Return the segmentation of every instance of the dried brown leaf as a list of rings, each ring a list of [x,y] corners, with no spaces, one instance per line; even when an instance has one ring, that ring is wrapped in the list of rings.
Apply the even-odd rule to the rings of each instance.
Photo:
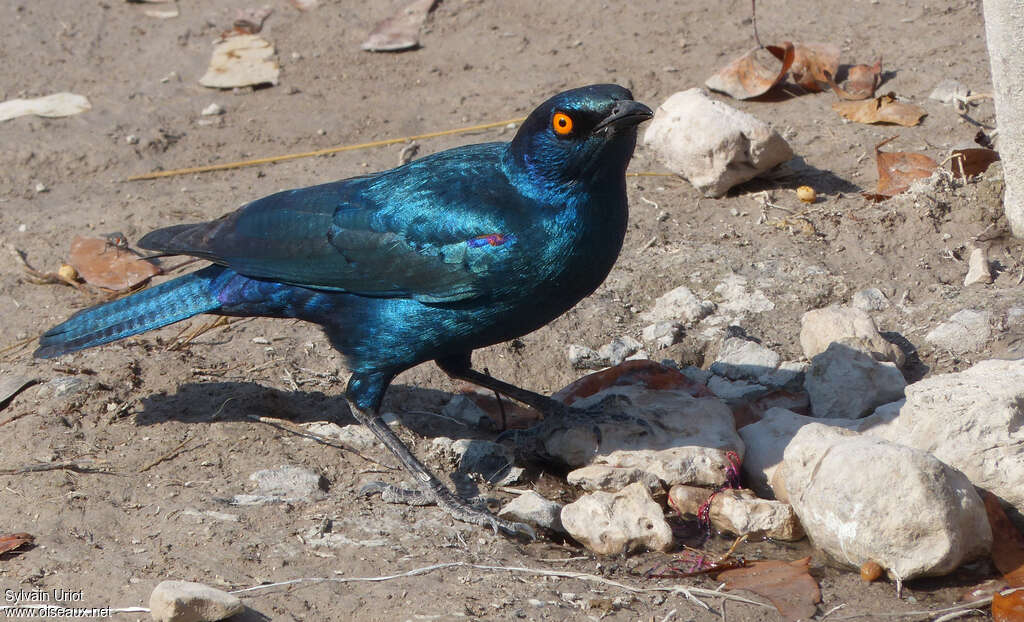
[[[903,152],[883,152],[879,149],[896,137],[892,137],[878,144],[875,148],[878,177],[877,187],[875,193],[865,193],[865,197],[877,201],[885,200],[906,190],[912,182],[918,179],[929,177],[939,165],[931,158],[922,154]]]
[[[984,173],[992,163],[1000,159],[998,152],[991,149],[983,148],[966,147],[951,150],[950,169],[955,178],[973,177]]]
[[[881,82],[881,58],[874,65],[870,66],[862,64],[851,66],[848,71],[848,77],[845,83],[845,88],[836,84],[833,78],[834,73],[827,74],[825,81],[841,99],[854,101],[867,99],[874,96],[875,91]]]
[[[873,99],[860,101],[841,101],[833,103],[832,107],[842,116],[852,121],[866,124],[887,123],[909,126],[917,125],[928,112],[922,107],[897,101],[894,94],[890,93]]]
[[[981,491],[993,535],[992,560],[997,569],[1002,573],[1007,584],[1013,587],[1024,587],[1024,534],[1010,521],[997,497],[989,491]]]
[[[752,562],[748,567],[722,572],[716,577],[720,581],[725,581],[725,588],[729,590],[742,589],[750,591],[765,597],[776,607],[782,616],[790,620],[809,619],[816,613],[816,606],[821,600],[820,588],[808,571],[810,556],[790,562],[771,560]]]
[[[837,45],[825,43],[794,43],[794,57],[790,72],[794,82],[811,92],[818,92],[824,90],[819,83],[828,82],[826,75],[835,75],[838,68],[840,51]]]
[[[426,17],[434,7],[436,0],[412,0],[397,13],[380,22],[368,36],[361,46],[363,50],[379,52],[384,51],[401,51],[415,48],[419,46],[419,37],[420,29]]]
[[[994,594],[992,604],[992,617],[995,622],[1024,622],[1024,591],[1017,591],[1006,595]]]
[[[153,276],[160,273],[160,268],[150,262],[140,258],[130,251],[114,247],[106,238],[88,238],[76,235],[71,244],[70,262],[83,280],[95,286],[117,291],[130,289],[146,281]]]
[[[710,89],[725,93],[736,99],[747,99],[763,95],[782,80],[793,64],[795,51],[792,43],[786,42],[781,46],[769,46],[752,50],[734,60],[706,80],[705,85]]]
[[[0,555],[14,550],[27,544],[34,543],[34,536],[27,533],[16,533],[0,535]]]

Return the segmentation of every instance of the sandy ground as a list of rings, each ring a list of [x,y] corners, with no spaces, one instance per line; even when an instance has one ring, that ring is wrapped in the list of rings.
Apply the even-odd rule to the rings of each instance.
[[[398,137],[522,116],[556,91],[593,82],[620,82],[653,107],[678,90],[700,85],[713,70],[753,45],[746,1],[632,3],[444,0],[429,18],[419,51],[374,55],[358,49],[367,32],[401,2],[325,1],[307,13],[278,0],[262,34],[276,45],[283,74],[277,87],[224,93],[198,86],[216,36],[231,25],[240,2],[182,0],[179,18],[164,20],[144,16],[145,6],[112,0],[4,2],[0,100],[69,90],[90,97],[92,111],[65,119],[20,118],[0,124],[0,338],[0,347],[33,336],[98,298],[71,288],[30,284],[10,249],[22,249],[35,267],[53,271],[67,255],[71,236],[123,231],[132,242],[155,227],[213,218],[270,192],[356,175],[397,165],[401,145],[224,172],[124,183],[133,174]],[[639,576],[667,556],[652,554],[599,560],[573,544],[543,539],[529,545],[456,523],[435,509],[389,506],[354,494],[366,480],[404,478],[356,455],[310,442],[249,417],[352,422],[337,400],[347,374],[313,326],[254,319],[206,334],[181,350],[167,351],[179,326],[54,361],[34,362],[28,346],[3,353],[0,372],[40,378],[81,377],[87,389],[62,398],[32,386],[5,407],[0,467],[69,461],[104,465],[116,475],[54,471],[0,476],[0,532],[27,531],[37,536],[37,547],[0,560],[0,589],[81,589],[85,605],[144,606],[156,582],[182,578],[231,589],[304,577],[373,577],[453,561],[592,573],[638,587],[671,585]],[[910,381],[1005,353],[1021,335],[1004,327],[1005,309],[1024,304],[1021,243],[999,237],[990,242],[1000,275],[989,287],[963,288],[966,248],[972,238],[1001,228],[998,181],[940,188],[876,205],[858,196],[876,183],[872,145],[897,134],[891,149],[922,151],[941,161],[950,147],[971,141],[978,128],[927,96],[943,78],[957,79],[978,92],[992,92],[979,2],[763,0],[757,10],[762,40],[832,41],[842,47],[842,64],[884,60],[888,89],[923,105],[930,114],[918,128],[846,124],[831,109],[831,94],[801,95],[772,102],[728,102],[774,124],[798,154],[793,178],[751,185],[721,200],[704,199],[685,181],[666,177],[630,177],[631,224],[620,260],[605,285],[575,309],[514,347],[502,344],[479,352],[474,360],[497,376],[548,393],[579,377],[565,356],[571,342],[595,347],[644,327],[637,314],[678,284],[714,300],[714,287],[733,272],[745,276],[775,303],[775,310],[744,320],[743,329],[790,360],[799,358],[799,316],[808,309],[847,301],[860,289],[879,286],[895,304],[875,316],[882,330],[901,334],[919,355],[907,372]],[[378,583],[311,583],[256,592],[246,598],[248,620],[651,619],[722,620],[719,601],[710,613],[680,595],[640,592],[580,580],[461,567]],[[819,611],[870,615],[942,606],[993,572],[985,561],[944,580],[912,583],[898,601],[891,584],[865,584],[814,559],[824,598]],[[452,467],[430,454],[431,435],[466,435],[465,429],[443,429],[432,417],[457,387],[431,364],[401,375],[385,405],[408,419],[403,436],[440,471]],[[323,501],[233,508],[220,500],[250,490],[249,473],[285,463],[320,472],[329,486]],[[929,329],[964,307],[991,310],[996,335],[982,350],[959,355],[933,349],[923,339]],[[770,190],[775,204],[801,212],[792,187],[813,185],[823,199],[805,212],[810,228],[773,209],[764,223],[755,191]],[[510,132],[494,131],[422,141],[420,155],[471,142],[509,139]],[[695,335],[656,357],[701,364],[705,345]],[[729,620],[777,620],[774,610],[729,603]],[[743,555],[794,558],[806,551],[756,542]],[[311,546],[308,537],[324,525],[343,542],[335,548]],[[631,172],[663,171],[649,152],[639,148]],[[200,111],[215,101],[227,110],[213,125],[200,125]],[[981,123],[994,124],[992,102],[982,102],[970,115]],[[550,475],[533,484],[554,495],[563,490]],[[391,465],[391,458],[372,448],[365,456]],[[713,589],[710,577],[686,583]],[[143,471],[185,441],[181,451]]]

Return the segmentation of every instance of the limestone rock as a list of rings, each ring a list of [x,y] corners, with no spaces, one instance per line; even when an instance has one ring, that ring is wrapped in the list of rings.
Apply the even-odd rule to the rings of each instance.
[[[643,137],[644,144],[654,150],[667,168],[684,177],[706,196],[721,197],[732,187],[749,180],[792,158],[794,153],[786,141],[767,124],[752,116],[711,98],[706,90],[695,88],[673,94],[658,108]]]
[[[726,489],[714,495],[709,510],[709,519],[716,530],[735,535],[755,535],[785,541],[794,541],[802,539],[805,535],[793,509],[789,504],[773,500],[760,499],[752,491],[744,489]],[[674,486],[668,493],[674,508],[681,512],[696,515],[701,507],[712,494],[711,490],[685,486]]]
[[[637,340],[628,336],[622,336],[601,347],[598,351],[598,356],[610,366],[616,366],[637,352],[642,348],[642,344]]]
[[[675,321],[659,321],[644,328],[642,332],[642,336],[645,342],[653,343],[659,348],[663,348],[668,347],[678,342],[683,328],[681,324]]]
[[[224,619],[242,612],[245,608],[238,597],[220,590],[198,583],[179,581],[162,581],[151,593],[149,605],[152,618],[157,622],[211,622]]]
[[[786,449],[782,468],[789,498],[803,526],[815,545],[840,563],[856,569],[869,560],[877,562],[894,578],[908,579],[947,574],[965,562],[987,555],[993,541],[984,505],[967,477],[925,452],[818,423],[802,426]]]
[[[568,360],[574,369],[600,369],[608,366],[608,361],[591,348],[577,344],[571,344],[568,349]]]
[[[895,364],[877,361],[865,352],[847,346],[845,341],[833,343],[823,352],[815,356],[805,377],[804,385],[810,399],[812,411],[816,417],[839,418],[858,418],[871,414],[877,406],[902,399],[906,382],[902,374]]]
[[[748,277],[733,273],[726,276],[720,284],[715,287],[715,292],[724,299],[717,310],[722,314],[733,316],[740,316],[750,313],[763,313],[775,309],[775,304],[759,289],[750,290]]]
[[[772,350],[752,341],[735,337],[728,337],[722,341],[717,358],[710,368],[711,372],[733,380],[745,379],[750,380],[756,380],[761,376],[776,370],[781,361],[781,357]]]
[[[726,481],[726,471],[730,464],[726,454],[732,450],[742,457],[743,445],[736,431],[731,409],[719,399],[712,397],[695,398],[685,390],[651,390],[643,386],[626,385],[612,387],[575,401],[568,416],[547,419],[531,429],[515,433],[518,450],[538,458],[559,461],[570,467],[599,464],[623,468],[637,468],[651,473],[669,485],[680,483],[715,486]]]
[[[900,367],[904,364],[905,356],[899,348],[882,337],[871,317],[861,309],[835,305],[829,307],[810,311],[804,314],[801,319],[800,341],[805,356],[810,359],[825,351],[832,342],[841,341],[852,347],[871,354],[876,360],[893,362]]]
[[[640,315],[641,319],[652,322],[680,322],[685,324],[697,322],[714,312],[715,304],[700,300],[687,286],[679,286],[656,299],[653,307],[648,311]]]
[[[968,286],[976,284],[989,284],[993,282],[993,278],[987,254],[987,250],[983,248],[974,248],[969,255],[968,264],[968,271],[965,277],[964,286]]]
[[[963,472],[974,485],[992,492],[1016,509],[1018,523],[1024,525],[1020,518],[1024,512],[1024,425],[1024,360],[987,360],[961,372],[932,376],[907,386],[905,403],[882,407],[873,415],[860,421],[860,429],[866,433],[929,452],[945,463]]]
[[[941,324],[927,334],[924,339],[936,347],[959,353],[965,353],[978,350],[983,347],[991,335],[990,321],[992,315],[987,311],[979,311],[971,309],[963,309],[950,317],[948,321]]]
[[[869,288],[856,292],[853,296],[851,302],[852,306],[865,312],[874,311],[882,311],[889,307],[890,303],[884,293],[879,288]]]
[[[617,493],[596,492],[587,494],[562,509],[561,520],[567,532],[575,539],[597,554],[611,555],[640,550],[667,551],[673,544],[672,531],[664,518],[661,506],[655,502],[642,484],[634,483]]]
[[[615,492],[621,490],[630,484],[639,482],[644,485],[652,495],[663,491],[660,480],[656,475],[639,468],[619,468],[602,464],[592,464],[569,472],[566,477],[568,483],[582,488],[588,491],[598,491]]]
[[[549,500],[534,491],[527,491],[512,500],[500,509],[498,515],[509,520],[533,524],[548,529],[564,533],[565,531],[561,521],[562,504]]]
[[[230,502],[235,505],[254,505],[278,502],[309,502],[324,498],[327,485],[322,476],[305,468],[288,465],[284,465],[276,468],[257,471],[251,474],[249,479],[257,484],[255,494],[245,495],[236,495]]]

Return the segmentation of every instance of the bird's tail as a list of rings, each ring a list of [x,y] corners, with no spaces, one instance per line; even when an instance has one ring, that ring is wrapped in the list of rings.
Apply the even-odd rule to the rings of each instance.
[[[42,335],[35,357],[50,358],[117,340],[176,322],[198,314],[215,310],[222,306],[212,282],[225,270],[218,266],[211,266],[124,298],[80,311]]]

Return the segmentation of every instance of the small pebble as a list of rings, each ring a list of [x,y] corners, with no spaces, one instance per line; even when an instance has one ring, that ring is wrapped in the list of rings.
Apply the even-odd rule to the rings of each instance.
[[[125,137],[125,142],[130,145],[134,145],[139,143],[139,137],[133,134]]]
[[[869,561],[863,564],[860,569],[860,575],[862,580],[869,583],[879,579],[883,570],[877,562]]]
[[[206,116],[214,116],[221,115],[225,113],[225,108],[217,103],[212,103],[202,110],[201,115]]]

